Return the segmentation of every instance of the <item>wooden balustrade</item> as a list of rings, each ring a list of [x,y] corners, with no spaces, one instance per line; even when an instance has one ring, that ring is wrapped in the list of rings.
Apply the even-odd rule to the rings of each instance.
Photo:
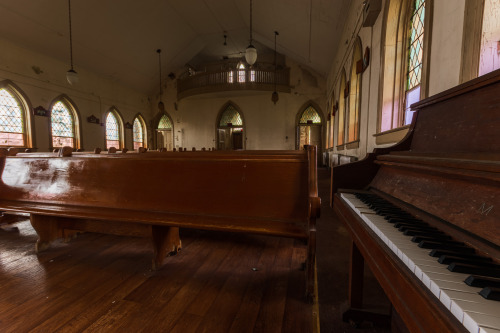
[[[290,70],[288,68],[279,71],[269,70],[254,69],[236,70],[228,70],[213,72],[205,72],[196,74],[183,79],[178,79],[178,87],[177,98],[180,99],[194,95],[206,93],[237,90],[249,90],[274,91],[275,87],[275,79],[276,81],[276,91],[290,93]]]

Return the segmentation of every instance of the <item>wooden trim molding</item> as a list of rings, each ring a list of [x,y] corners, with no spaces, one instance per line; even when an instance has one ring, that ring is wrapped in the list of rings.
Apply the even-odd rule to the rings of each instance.
[[[407,126],[397,128],[387,131],[381,133],[377,133],[373,135],[376,139],[376,144],[378,145],[383,144],[396,143],[400,141],[405,137],[409,130],[410,126],[411,125],[407,125]]]

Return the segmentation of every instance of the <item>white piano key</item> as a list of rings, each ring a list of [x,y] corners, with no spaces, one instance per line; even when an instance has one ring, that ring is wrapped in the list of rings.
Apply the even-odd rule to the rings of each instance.
[[[464,327],[471,332],[475,333],[479,332],[481,327],[485,328],[496,329],[500,329],[500,315],[493,316],[472,312],[465,312],[463,322]]]
[[[457,299],[453,299],[451,307],[451,311],[462,323],[463,321],[465,313],[473,312],[489,316],[500,316],[500,302],[489,300],[484,300],[481,295],[476,294],[472,294],[472,296],[467,298],[471,301],[465,301]]]
[[[500,329],[491,328],[485,327],[480,327],[479,333],[500,333]]]

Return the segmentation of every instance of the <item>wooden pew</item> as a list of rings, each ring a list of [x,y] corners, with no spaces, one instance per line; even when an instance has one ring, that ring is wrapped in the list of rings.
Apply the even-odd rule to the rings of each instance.
[[[313,294],[315,251],[315,222],[320,210],[320,199],[317,193],[316,158],[316,147],[311,146],[305,151],[250,151],[224,152],[214,151],[209,154],[201,151],[130,154],[72,154],[70,149],[62,149],[58,154],[44,155],[35,153],[9,157],[7,151],[0,149],[0,211],[31,213],[31,222],[39,237],[36,246],[36,251],[44,251],[55,239],[73,236],[75,230],[127,235],[151,237],[154,251],[153,268],[157,269],[162,265],[166,254],[180,250],[179,228],[189,228],[270,235],[303,239],[309,244],[306,267],[307,281],[306,292],[309,298]]]

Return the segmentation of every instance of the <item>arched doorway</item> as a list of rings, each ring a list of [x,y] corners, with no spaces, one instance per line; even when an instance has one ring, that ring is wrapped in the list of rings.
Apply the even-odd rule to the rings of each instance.
[[[302,111],[298,113],[297,122],[297,132],[296,149],[304,149],[304,145],[316,145],[318,154],[318,164],[321,160],[320,158],[322,150],[322,119],[319,112],[317,111],[317,107],[313,106],[312,103],[308,103],[305,108],[301,109]]]
[[[166,148],[168,151],[172,151],[174,147],[173,132],[173,124],[171,118],[167,114],[163,114],[159,120],[158,124],[156,128],[156,149]]]
[[[245,149],[244,130],[244,122],[240,111],[231,103],[227,103],[220,113],[217,119],[217,150],[241,150]]]

